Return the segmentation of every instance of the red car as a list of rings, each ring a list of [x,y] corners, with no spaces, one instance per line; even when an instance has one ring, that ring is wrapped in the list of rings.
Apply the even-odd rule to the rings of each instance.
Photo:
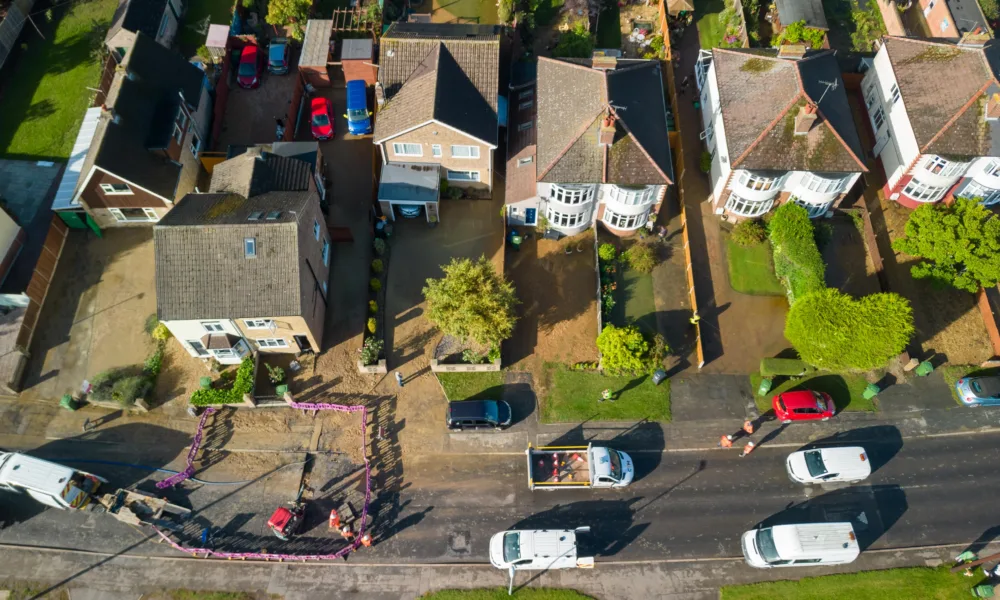
[[[237,75],[237,84],[246,89],[251,89],[259,87],[261,78],[260,59],[260,54],[257,46],[251,44],[244,47],[241,52]]]
[[[784,423],[795,421],[826,420],[833,416],[835,412],[835,405],[832,399],[827,393],[803,390],[784,393],[773,397],[773,408],[777,419]]]
[[[332,107],[331,103],[328,99],[316,97],[311,100],[311,127],[314,138],[318,140],[328,140],[334,137],[334,126],[332,116]]]

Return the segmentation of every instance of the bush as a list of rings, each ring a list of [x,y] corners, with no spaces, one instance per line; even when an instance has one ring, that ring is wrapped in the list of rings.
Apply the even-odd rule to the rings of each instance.
[[[580,20],[569,30],[560,35],[556,46],[553,50],[553,56],[563,58],[591,58],[594,46],[594,37],[590,33],[586,21]]]
[[[489,351],[487,356],[487,360],[489,363],[493,363],[501,358],[501,349],[499,345],[493,345]]]
[[[374,334],[377,326],[375,318],[369,318],[367,321],[367,329],[369,333]]]
[[[743,248],[749,248],[754,247],[764,242],[767,238],[767,231],[759,220],[744,220],[737,224],[734,228],[731,234],[731,239],[734,243]]]
[[[614,261],[617,257],[617,249],[612,243],[602,243],[598,249],[598,255],[600,260],[607,262]]]
[[[248,356],[241,363],[237,370],[233,383],[228,388],[212,388],[196,390],[191,397],[190,403],[194,406],[203,406],[217,404],[237,404],[242,403],[244,394],[252,393],[253,389],[254,367],[253,357]]]
[[[483,347],[494,347],[511,336],[516,319],[514,310],[517,300],[513,284],[497,271],[491,262],[482,255],[478,260],[454,259],[442,268],[444,276],[438,279],[428,279],[422,291],[427,303],[427,318],[445,333],[463,340],[471,339]]]
[[[772,40],[772,45],[776,47],[786,44],[805,44],[813,49],[821,49],[825,35],[823,30],[807,27],[804,20],[800,20],[789,24],[785,26],[781,33]]]
[[[485,357],[480,353],[472,349],[465,349],[462,354],[462,358],[463,362],[470,364],[480,364],[484,362]]]
[[[636,271],[642,273],[651,273],[657,262],[657,257],[654,249],[649,243],[636,243],[629,248],[625,253],[627,259],[631,268]]]
[[[111,398],[124,408],[130,408],[134,405],[136,400],[144,397],[151,388],[151,384],[147,378],[139,375],[134,375],[121,378],[114,382],[111,391]]]
[[[372,365],[378,362],[381,353],[385,342],[374,337],[369,337],[364,341],[361,353],[361,360],[364,365]]]
[[[814,232],[813,237],[818,249],[822,252],[825,247],[833,241],[834,231],[833,225],[825,221],[813,221]]]
[[[382,273],[384,269],[384,265],[382,259],[374,259],[371,264],[371,269],[374,273],[378,274]]]
[[[806,209],[791,201],[782,205],[775,211],[769,226],[776,275],[786,288],[790,306],[809,293],[825,289],[825,267],[815,241],[812,226]]]
[[[700,158],[700,169],[702,172],[707,174],[710,173],[712,164],[712,155],[706,151],[702,151]]]
[[[499,22],[502,24],[510,24],[512,20],[514,12],[515,4],[513,0],[500,0],[497,4],[497,11]]]
[[[368,304],[368,309],[370,314],[377,314],[378,310],[378,304],[375,300],[371,300]]]
[[[372,278],[370,281],[370,288],[372,292],[378,293],[382,288],[382,284],[378,278]]]
[[[162,342],[168,340],[171,336],[171,332],[163,322],[157,324],[151,333],[151,336],[154,340]]]
[[[160,341],[159,340],[153,353],[145,361],[143,367],[143,371],[153,382],[157,378],[162,368],[162,362],[165,342]]]
[[[267,363],[264,363],[266,368],[268,372],[269,379],[271,383],[276,385],[282,383],[285,378],[285,372],[283,368],[279,366],[273,366]]]
[[[373,248],[377,255],[382,256],[385,252],[387,248],[386,242],[381,238],[375,238],[373,242]]]
[[[800,377],[808,374],[815,370],[815,369],[802,360],[794,359],[770,358],[761,359],[760,368],[760,373],[762,377],[773,377],[777,376]]]
[[[651,365],[653,370],[660,368],[662,362],[666,357],[670,350],[665,338],[662,334],[657,333],[654,337],[653,343],[653,347],[650,353]]]
[[[447,193],[448,198],[455,200],[460,199],[463,195],[463,188],[456,186],[452,186],[448,188]]]
[[[598,337],[596,343],[602,358],[601,364],[604,371],[612,375],[638,374],[646,370],[649,356],[649,346],[642,334],[635,325],[619,328],[613,325],[607,325]]]

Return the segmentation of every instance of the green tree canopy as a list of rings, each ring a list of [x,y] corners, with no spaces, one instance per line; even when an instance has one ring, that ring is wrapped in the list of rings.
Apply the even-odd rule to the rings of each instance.
[[[895,240],[892,245],[894,250],[925,259],[911,268],[913,278],[928,279],[941,286],[949,285],[971,292],[976,292],[981,287],[993,287],[1000,281],[1000,221],[977,200],[959,198],[951,205],[939,204],[923,205],[911,213],[905,228],[905,237]]]
[[[594,37],[589,33],[586,21],[581,20],[576,23],[572,29],[561,34],[557,44],[553,51],[554,57],[579,58],[589,58],[592,56],[594,47]]]
[[[603,370],[611,375],[632,374],[637,374],[646,370],[648,365],[649,351],[649,344],[636,326],[628,326],[620,328],[608,324],[597,338],[596,344],[601,355],[601,365]]]
[[[889,360],[903,351],[914,331],[912,308],[906,299],[894,293],[877,293],[857,299],[831,288],[805,295],[792,305],[786,318],[785,335],[804,361],[817,367],[833,370],[866,370],[884,366]]]
[[[291,36],[297,41],[302,41],[304,34],[304,26],[308,18],[312,4],[311,0],[268,0],[267,7],[267,14],[265,20],[268,24],[279,26],[291,26]]]
[[[427,279],[423,294],[428,304],[428,319],[445,333],[463,339],[471,339],[484,346],[498,347],[501,341],[511,337],[516,319],[513,308],[518,303],[513,285],[495,270],[493,264],[482,255],[478,260],[454,259],[448,265],[441,267],[445,274],[441,279]]]

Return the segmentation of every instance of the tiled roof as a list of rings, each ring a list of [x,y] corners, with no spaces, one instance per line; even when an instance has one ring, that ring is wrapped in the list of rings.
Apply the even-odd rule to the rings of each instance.
[[[729,161],[732,167],[759,170],[834,172],[862,172],[867,170],[863,162],[861,145],[851,115],[836,59],[832,52],[819,52],[798,60],[779,59],[773,51],[743,51],[718,49],[712,50]],[[794,122],[800,108],[810,101],[818,104],[818,119],[806,135],[794,135]]]
[[[651,60],[618,60],[616,69],[607,71],[591,69],[589,60],[557,60],[541,57],[538,62],[537,103],[537,165],[539,181],[558,183],[616,183],[627,185],[670,184],[673,175],[666,120],[666,108],[659,62]],[[604,119],[613,115],[615,132],[611,147],[598,145],[598,134]],[[510,122],[509,127],[517,127],[518,123]]]
[[[505,203],[515,203],[535,196],[537,189],[537,169],[536,140],[537,126],[522,130],[515,126],[507,126],[508,159],[506,168]],[[509,117],[507,123],[521,123],[535,120],[537,108],[535,82],[531,82],[511,89],[508,94]],[[524,108],[520,108],[524,104],[528,104]]]
[[[949,156],[1000,156],[1000,128],[995,121],[986,121],[983,117],[986,98],[991,94],[1000,91],[997,81],[997,69],[1000,62],[1000,45],[991,40],[984,48],[961,47],[953,43],[908,38],[886,37],[884,46],[891,64],[905,109],[921,152]]]
[[[822,0],[776,0],[777,9],[780,21],[783,26],[800,21],[805,21],[806,26],[823,29],[829,29],[823,5]]]
[[[306,203],[317,200],[310,192],[273,192],[248,199],[235,194],[188,194],[154,227],[157,309],[159,320],[220,319],[300,315],[302,310],[300,283],[299,237],[301,227],[297,220],[305,213]],[[246,238],[255,238],[256,258],[246,258],[243,244]],[[269,211],[281,211],[280,217],[270,221],[265,218]],[[247,221],[254,211],[265,215],[259,220]]]
[[[387,101],[376,119],[375,140],[383,141],[412,127],[434,119],[492,145],[497,143],[497,118],[499,63],[499,28],[495,26],[394,23],[381,39],[379,78]]]
[[[120,31],[141,32],[155,39],[158,33],[164,11],[167,7],[167,0],[121,0],[112,18],[111,25],[105,39],[109,40]]]
[[[271,191],[303,191],[308,189],[311,176],[311,165],[305,161],[262,151],[259,147],[252,147],[244,153],[216,165],[213,170],[210,188],[210,192],[231,192],[247,197],[251,197]]]

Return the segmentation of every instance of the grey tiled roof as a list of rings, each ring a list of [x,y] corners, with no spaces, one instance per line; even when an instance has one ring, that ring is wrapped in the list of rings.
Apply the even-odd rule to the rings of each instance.
[[[252,147],[244,153],[216,165],[213,170],[209,192],[230,192],[249,197],[273,191],[302,191],[308,189],[311,176],[311,167],[309,163],[295,158],[282,156],[262,151],[257,147]]]
[[[720,108],[725,130],[728,158],[733,168],[782,171],[799,170],[818,172],[865,172],[861,146],[850,112],[844,87],[834,55],[830,52],[815,53],[797,61],[777,58],[774,51],[743,51],[713,49],[713,60],[719,93]],[[818,103],[819,117],[807,135],[794,135],[794,121],[799,109],[811,100]],[[826,84],[837,82],[836,90]]]
[[[394,23],[381,39],[379,78],[387,101],[376,119],[375,140],[381,141],[433,118],[493,145],[497,143],[497,112],[499,76],[499,28],[495,26]]]
[[[986,98],[1000,88],[997,84],[997,69],[1000,62],[1000,45],[995,41],[990,41],[985,48],[965,48],[945,41],[887,37],[884,42],[905,109],[921,152],[949,156],[1000,156],[996,138],[1000,138],[1000,128],[996,122],[985,121],[982,116]]]
[[[298,219],[304,214],[307,202],[318,200],[310,192],[274,192],[247,199],[235,194],[187,194],[154,228],[157,306],[159,320],[220,319],[300,315],[302,310],[300,287],[299,235],[301,227],[310,228],[309,224],[300,226]],[[266,212],[280,209],[283,214],[276,220],[247,221],[252,212]],[[245,238],[255,238],[256,258],[247,258],[244,252]]]
[[[822,0],[776,0],[779,19],[782,25],[785,26],[798,21],[805,21],[805,24],[810,27],[824,29],[829,29],[823,7]]]
[[[619,60],[617,68],[609,72],[591,69],[589,60],[557,60],[541,57],[538,62],[537,103],[537,164],[539,181],[558,183],[617,183],[630,185],[669,184],[673,175],[666,119],[666,103],[663,92],[659,62],[651,60]],[[616,117],[614,141],[610,149],[598,144],[598,133],[603,119],[612,112]]]
[[[109,40],[120,31],[142,32],[152,38],[157,36],[164,11],[167,7],[167,0],[121,0],[112,18],[111,25],[105,39]]]

